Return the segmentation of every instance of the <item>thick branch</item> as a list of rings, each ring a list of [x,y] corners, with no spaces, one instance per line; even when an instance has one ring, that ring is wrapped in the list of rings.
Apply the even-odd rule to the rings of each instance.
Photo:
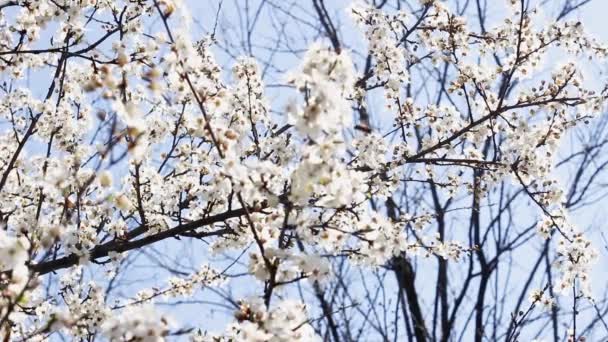
[[[244,207],[187,223],[137,240],[129,241],[124,241],[116,239],[96,247],[90,251],[90,260],[96,260],[100,258],[107,257],[110,252],[123,252],[138,248],[143,247],[168,238],[175,237],[183,233],[205,226],[224,221],[228,219],[243,216],[246,212]],[[30,266],[30,269],[41,275],[65,268],[68,268],[78,264],[79,257],[75,253],[61,258],[50,261],[43,262]],[[233,232],[227,228],[200,234],[199,236],[215,236]],[[255,209],[249,208],[249,212],[256,211]]]

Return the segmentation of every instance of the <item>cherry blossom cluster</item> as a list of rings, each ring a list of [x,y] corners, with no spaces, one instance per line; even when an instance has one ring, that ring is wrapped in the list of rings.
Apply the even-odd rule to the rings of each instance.
[[[262,301],[255,299],[241,300],[239,309],[235,313],[235,322],[229,325],[223,335],[215,335],[199,332],[193,335],[190,339],[194,342],[221,341],[254,341],[258,342],[269,341],[285,342],[290,341],[321,341],[320,337],[316,335],[309,322],[306,311],[306,305],[300,302],[287,300],[282,302],[277,305],[276,309],[269,311]]]
[[[547,294],[545,290],[539,289],[534,289],[534,290],[530,292],[529,299],[530,303],[535,304],[540,304],[545,310],[549,310],[555,305],[555,301],[551,296]]]
[[[407,23],[408,25],[410,17],[406,11],[400,11],[395,14],[386,13],[374,7],[364,3],[355,3],[350,9],[353,18],[365,33],[370,54],[375,60],[373,71],[370,71],[369,81],[383,86],[386,91],[387,105],[389,109],[399,102],[402,86],[409,81],[409,73],[405,66],[409,56],[400,46],[408,32]]]

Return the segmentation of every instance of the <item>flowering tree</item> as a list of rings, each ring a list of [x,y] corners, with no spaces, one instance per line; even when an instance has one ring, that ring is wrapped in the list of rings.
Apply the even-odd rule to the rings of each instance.
[[[389,0],[332,4],[324,0],[203,2],[204,15],[193,15],[195,3],[172,0],[20,0],[0,2],[0,115],[0,335],[5,341],[72,340],[154,341],[185,338],[195,341],[384,341],[527,340],[542,337],[552,340],[601,339],[608,335],[606,295],[594,287],[592,265],[604,255],[601,230],[583,218],[603,196],[608,120],[600,115],[608,97],[608,86],[595,76],[608,54],[608,48],[586,34],[582,23],[569,18],[590,0],[545,2],[524,0],[492,1]]]

